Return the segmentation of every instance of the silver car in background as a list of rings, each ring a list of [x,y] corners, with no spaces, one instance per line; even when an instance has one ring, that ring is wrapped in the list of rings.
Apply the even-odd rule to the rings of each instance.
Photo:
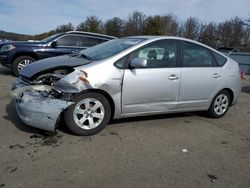
[[[217,51],[203,44],[183,38],[162,36],[136,36],[112,40],[90,48],[75,54],[41,60],[24,68],[19,77],[13,85],[13,95],[16,100],[16,106],[17,112],[22,121],[28,125],[51,131],[55,130],[59,120],[63,116],[68,127],[72,132],[78,135],[92,135],[100,131],[113,119],[128,117],[178,112],[199,111],[207,111],[210,117],[217,118],[224,116],[230,106],[237,102],[240,92],[240,81],[239,68],[236,62]]]

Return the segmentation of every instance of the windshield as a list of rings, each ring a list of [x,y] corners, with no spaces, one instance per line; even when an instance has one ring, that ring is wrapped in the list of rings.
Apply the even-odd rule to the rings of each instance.
[[[117,54],[145,40],[146,39],[140,38],[123,38],[121,39],[116,39],[106,42],[100,44],[95,46],[81,51],[80,54],[82,57],[86,58],[86,57],[92,60],[102,60],[108,58]]]
[[[49,37],[42,40],[40,41],[43,42],[48,42],[53,40],[62,34],[60,33],[53,35]]]

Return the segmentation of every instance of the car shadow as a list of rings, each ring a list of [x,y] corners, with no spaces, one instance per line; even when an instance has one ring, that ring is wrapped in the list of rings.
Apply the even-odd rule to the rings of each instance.
[[[250,94],[250,86],[243,86],[241,90],[241,91],[245,93]]]
[[[167,119],[178,118],[189,117],[194,115],[190,113],[174,113],[172,114],[167,114],[153,115],[145,116],[131,117],[114,120],[111,120],[110,124],[121,124],[134,122],[147,121],[163,119]]]
[[[13,76],[14,77],[13,73],[9,68],[3,67],[1,64],[0,67],[0,74],[2,75]]]
[[[146,121],[165,119],[179,118],[195,116],[202,116],[202,117],[206,116],[204,112],[194,112],[190,113],[178,113],[168,114],[154,115],[146,116],[132,117],[114,120],[111,120],[109,124],[114,126],[124,124],[135,122]],[[6,105],[6,111],[7,115],[3,117],[5,119],[11,122],[18,130],[29,133],[33,134],[37,134],[44,135],[47,131],[32,127],[29,126],[22,122],[19,118],[16,111],[15,106],[15,101],[13,100],[12,99],[10,103]],[[70,132],[65,123],[64,118],[61,118],[57,129],[62,132],[69,135],[76,136]]]
[[[145,121],[157,120],[162,119],[166,119],[179,118],[195,116],[205,116],[207,115],[203,112],[193,112],[191,113],[177,113],[169,114],[153,115],[145,116],[131,117],[119,119],[111,120],[107,126],[111,125],[114,126],[125,126],[125,124],[136,122]],[[68,129],[64,120],[64,118],[61,118],[58,129],[59,130],[66,134],[73,135],[71,136],[76,136]]]

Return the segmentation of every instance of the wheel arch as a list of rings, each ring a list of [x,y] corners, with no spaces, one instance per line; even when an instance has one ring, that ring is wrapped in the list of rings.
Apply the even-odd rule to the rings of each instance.
[[[85,90],[79,93],[78,95],[91,92],[99,93],[106,97],[110,104],[111,110],[111,119],[113,119],[115,111],[115,104],[113,99],[110,95],[110,93],[109,95],[106,91],[99,89],[88,89],[86,90]]]
[[[234,99],[234,93],[232,89],[228,88],[225,88],[220,91],[224,90],[227,91],[230,96],[230,106],[231,106]]]
[[[40,59],[39,58],[38,55],[33,52],[19,52],[15,54],[12,59],[12,65],[13,63],[18,57],[25,56],[29,56],[35,59],[36,60]]]

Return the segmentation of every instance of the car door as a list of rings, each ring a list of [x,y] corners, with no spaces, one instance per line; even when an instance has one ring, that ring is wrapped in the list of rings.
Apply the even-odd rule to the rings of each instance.
[[[171,110],[175,110],[177,105],[180,85],[180,69],[178,66],[178,59],[177,55],[178,49],[178,42],[175,40],[160,40],[139,49],[135,51],[130,55],[130,59],[137,58],[143,58],[147,60],[147,67],[143,68],[130,68],[125,70],[122,91],[122,113],[128,116],[134,114],[154,113],[159,112],[163,112]]]
[[[182,57],[181,80],[181,87],[180,92],[178,109],[198,109],[205,108],[209,100],[214,93],[218,89],[223,75],[220,67],[217,67],[215,61],[211,52],[209,49],[197,44],[190,42],[182,41]]]

